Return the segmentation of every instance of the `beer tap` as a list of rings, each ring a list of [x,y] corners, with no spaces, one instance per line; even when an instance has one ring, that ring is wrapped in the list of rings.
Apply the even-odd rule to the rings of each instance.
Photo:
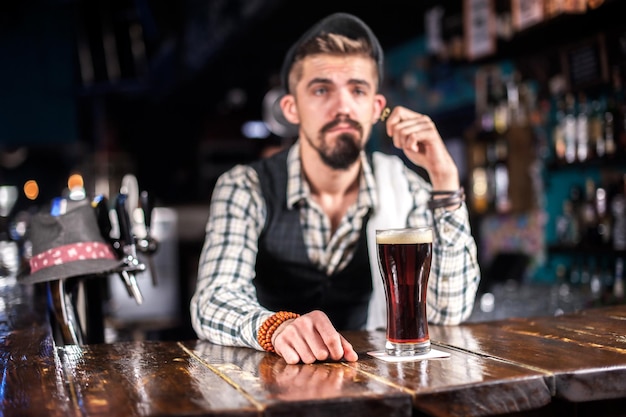
[[[150,233],[153,204],[147,191],[139,192],[138,182],[135,176],[131,174],[126,174],[122,179],[120,192],[129,195],[126,204],[126,208],[131,220],[131,231],[136,244],[136,249],[146,256],[153,286],[157,286],[156,271],[152,255],[156,252],[157,247],[157,243]]]
[[[120,236],[120,242],[123,255],[123,259],[124,265],[121,270],[120,274],[126,286],[130,296],[135,298],[137,304],[141,305],[143,302],[143,298],[135,277],[135,272],[145,270],[145,265],[139,262],[137,257],[136,248],[132,232],[130,219],[126,208],[127,194],[119,193],[115,202],[115,208],[118,220]]]
[[[17,187],[13,186],[3,186],[0,186],[0,277],[11,275],[18,270],[19,266],[17,243],[14,242],[11,230],[11,217],[18,195]]]
[[[137,249],[146,254],[148,258],[149,268],[151,274],[153,286],[157,286],[157,273],[154,265],[152,256],[158,248],[158,243],[151,233],[151,227],[153,204],[149,194],[145,190],[140,193],[139,200],[139,207],[143,214],[143,221],[145,228],[145,235],[137,240]]]
[[[111,237],[112,226],[110,217],[109,212],[108,200],[105,196],[100,194],[95,197],[92,201],[92,206],[95,211],[98,224],[101,234],[105,240],[105,241],[109,243],[117,250],[116,246],[113,241]]]

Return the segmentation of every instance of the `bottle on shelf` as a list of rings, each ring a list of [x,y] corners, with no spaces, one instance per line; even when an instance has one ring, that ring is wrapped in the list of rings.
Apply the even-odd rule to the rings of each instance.
[[[493,88],[494,118],[494,129],[498,134],[502,134],[506,132],[510,125],[509,102],[507,96],[507,91],[505,81],[500,78],[495,81]]]
[[[481,214],[487,212],[489,205],[489,196],[488,177],[487,172],[484,166],[478,166],[472,170],[472,207],[475,212]]]
[[[604,289],[603,284],[601,277],[601,271],[599,267],[597,267],[592,270],[589,286],[591,301],[593,305],[597,305],[602,304],[602,297]]]
[[[611,291],[613,287],[614,277],[612,266],[612,258],[604,258],[602,265],[600,278],[601,282],[602,290],[602,299],[603,304],[609,304],[611,297]]]
[[[471,189],[469,194],[469,198],[472,210],[477,213],[480,214],[486,213],[489,207],[489,199],[488,178],[486,166],[487,148],[487,144],[483,141],[478,141],[472,145],[470,151],[471,163],[473,167],[471,171]]]
[[[587,292],[591,281],[591,271],[593,268],[590,264],[589,260],[587,260],[582,264],[580,272],[580,283],[584,292]]]
[[[528,91],[525,87],[521,80],[521,75],[518,70],[513,73],[506,82],[506,90],[509,125],[512,126],[524,126],[528,124],[527,108],[529,97]]]
[[[608,157],[614,157],[616,150],[616,145],[614,133],[614,115],[612,111],[607,107],[607,108],[604,114],[604,135],[605,155]]]
[[[594,157],[601,158],[605,155],[605,144],[603,132],[603,110],[602,102],[595,98],[591,103],[590,115],[588,123],[589,141],[589,148]]]
[[[565,97],[565,112],[563,120],[563,137],[565,148],[564,154],[566,162],[570,164],[576,161],[577,155],[576,146],[577,148],[577,126],[576,103],[574,95],[568,92]]]
[[[617,258],[615,266],[615,278],[613,284],[612,295],[616,303],[620,303],[624,302],[625,293],[624,282],[624,262],[622,258]]]
[[[608,94],[605,115],[605,143],[607,156],[611,157],[615,156],[618,151],[626,149],[626,143],[620,143],[620,139],[626,142],[626,137],[623,137],[623,130],[624,116],[621,111],[624,100],[623,90],[620,72],[618,67],[613,67],[611,71],[611,88]]]
[[[559,162],[564,162],[565,160],[566,147],[565,136],[565,102],[564,98],[560,97],[556,100],[556,105],[554,125],[552,133],[554,150],[556,159]]]
[[[495,154],[496,160],[494,170],[495,207],[497,212],[502,213],[506,213],[510,211],[511,207],[511,201],[509,195],[509,173],[507,164],[508,154],[508,145],[504,137],[499,137],[495,143]]]
[[[621,186],[613,196],[610,203],[612,218],[612,229],[611,236],[613,250],[621,251],[626,249],[626,194],[624,191],[624,185],[626,181],[623,180]]]
[[[492,132],[494,129],[494,117],[495,99],[493,93],[493,75],[486,75],[483,77],[477,77],[477,82],[483,87],[476,90],[481,92],[480,97],[482,97],[483,104],[476,107],[480,107],[479,113],[480,117],[480,127],[483,132]]]
[[[614,118],[614,137],[616,144],[616,151],[622,155],[626,152],[626,103],[621,71],[619,66],[614,66],[611,73],[612,81],[612,91],[611,98],[612,104],[611,108]]]
[[[574,202],[567,198],[563,203],[562,211],[556,220],[557,236],[558,243],[562,245],[572,247],[578,245],[580,242],[580,236],[577,218],[576,218],[574,210]]]
[[[581,239],[584,246],[593,246],[598,244],[600,240],[598,234],[598,216],[596,210],[596,204],[595,200],[596,190],[596,186],[592,178],[586,178],[585,185],[584,198],[580,205],[579,212],[579,219],[581,235]]]
[[[493,210],[496,205],[496,166],[498,161],[496,144],[494,140],[490,140],[487,144],[486,151],[486,163],[487,185],[487,198],[488,206],[489,210]]]
[[[575,259],[572,264],[570,271],[569,278],[569,282],[573,288],[579,287],[581,283],[581,280],[582,266],[579,261]]]
[[[576,158],[579,162],[583,162],[587,160],[589,156],[589,112],[586,95],[582,91],[579,95],[577,106],[575,133],[576,149]]]
[[[598,243],[603,247],[608,247],[611,245],[612,237],[612,220],[610,212],[608,209],[608,195],[606,189],[602,186],[597,186],[595,189],[595,197],[596,227],[595,237],[598,239]]]

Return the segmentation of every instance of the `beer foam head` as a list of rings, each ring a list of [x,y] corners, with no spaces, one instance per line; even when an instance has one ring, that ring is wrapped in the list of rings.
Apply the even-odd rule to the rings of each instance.
[[[388,244],[406,244],[427,243],[431,243],[433,239],[431,228],[408,228],[404,229],[398,229],[376,230],[376,239],[377,243]]]

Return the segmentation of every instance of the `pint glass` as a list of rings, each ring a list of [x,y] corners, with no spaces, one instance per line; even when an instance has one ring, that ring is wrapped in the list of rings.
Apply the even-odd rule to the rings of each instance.
[[[378,259],[385,290],[387,317],[387,325],[385,350],[388,355],[397,356],[410,356],[430,352],[430,343],[426,311],[426,297],[432,257],[432,229],[428,227],[416,228],[376,230],[376,239]]]

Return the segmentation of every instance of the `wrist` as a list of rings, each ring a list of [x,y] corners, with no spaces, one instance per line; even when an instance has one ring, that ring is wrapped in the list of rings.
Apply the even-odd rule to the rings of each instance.
[[[432,181],[431,179],[432,190],[435,191],[454,191],[458,190],[461,186],[458,180],[440,181]]]
[[[432,185],[433,190],[456,190],[460,187],[460,183],[458,174],[457,170],[452,168],[453,167],[448,166],[444,171],[438,172],[434,170],[428,172],[430,181]]]
[[[284,323],[300,316],[299,314],[291,312],[281,311],[274,314],[264,321],[258,330],[257,335],[257,340],[263,349],[269,352],[275,352],[273,343],[276,330]]]
[[[289,324],[295,320],[295,318],[291,318],[283,322],[279,325],[278,326],[274,332],[271,337],[271,342],[272,346],[275,346],[275,343],[276,339]]]

